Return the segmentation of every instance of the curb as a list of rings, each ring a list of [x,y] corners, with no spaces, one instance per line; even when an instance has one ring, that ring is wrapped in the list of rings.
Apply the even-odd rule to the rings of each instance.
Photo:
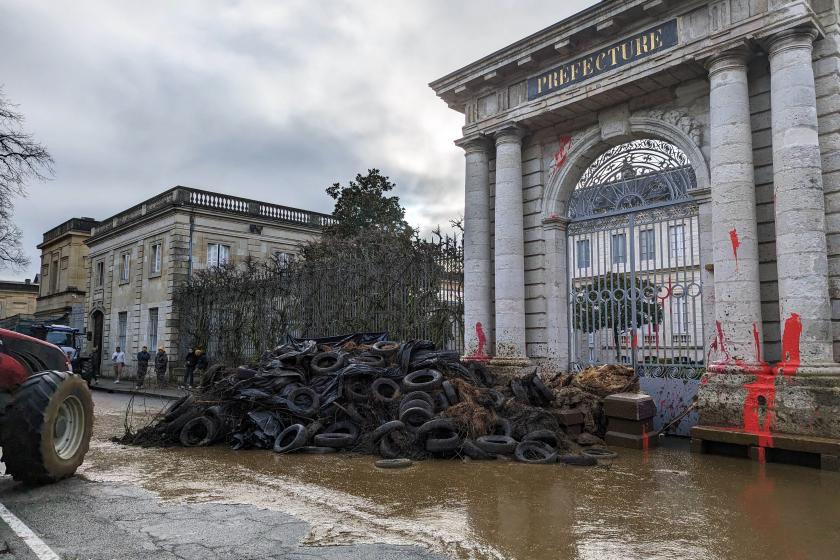
[[[163,399],[168,400],[176,400],[182,397],[184,395],[176,395],[152,392],[148,391],[139,391],[129,388],[120,388],[106,387],[98,385],[93,385],[89,387],[93,391],[105,392],[112,394],[122,394],[143,396]]]

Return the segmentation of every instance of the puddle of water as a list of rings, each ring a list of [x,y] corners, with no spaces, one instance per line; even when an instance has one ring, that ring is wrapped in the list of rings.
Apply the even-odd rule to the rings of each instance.
[[[107,443],[107,438],[121,430],[122,418],[112,411],[99,412],[96,439],[82,474],[94,480],[136,483],[168,500],[251,504],[290,513],[313,524],[305,544],[326,545],[379,542],[418,545],[459,558],[536,560],[561,558],[609,560],[646,559],[834,559],[840,547],[840,475],[785,465],[762,465],[744,460],[689,454],[685,442],[673,442],[648,454],[623,449],[611,468],[585,469],[555,465],[535,466],[506,462],[427,461],[405,470],[376,470],[372,457],[279,455],[264,451],[232,451],[224,447],[193,449],[137,449]]]

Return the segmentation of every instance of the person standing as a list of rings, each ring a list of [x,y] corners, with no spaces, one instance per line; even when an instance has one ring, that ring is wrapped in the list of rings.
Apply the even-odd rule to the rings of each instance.
[[[208,367],[209,361],[207,357],[202,348],[196,348],[195,354],[196,358],[195,370],[200,371],[202,375],[202,378]]]
[[[145,376],[146,376],[151,355],[148,351],[147,346],[143,346],[141,351],[137,355],[137,383],[136,388],[139,389],[143,386]]]
[[[168,357],[163,346],[160,346],[155,357],[154,368],[157,380],[158,387],[161,388],[167,385],[166,375],[168,366]]]
[[[115,379],[114,383],[116,384],[120,383],[120,377],[122,373],[125,363],[125,353],[122,351],[120,346],[117,346],[115,351],[112,355],[113,368],[114,372]]]
[[[191,388],[192,386],[194,370],[196,365],[197,358],[195,348],[191,348],[185,358],[185,371],[183,383],[180,387],[181,389],[186,388]]]
[[[98,345],[94,345],[91,355],[92,377],[92,384],[96,386],[100,372],[101,362],[101,350]]]

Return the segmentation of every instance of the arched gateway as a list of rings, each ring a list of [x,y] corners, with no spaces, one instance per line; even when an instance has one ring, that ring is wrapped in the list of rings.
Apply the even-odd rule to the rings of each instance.
[[[645,378],[661,380],[659,397],[680,390],[684,399],[699,382],[700,418],[693,437],[769,447],[804,435],[840,439],[840,328],[840,270],[840,73],[840,36],[837,3],[818,0],[694,0],[607,0],[431,83],[437,94],[466,117],[460,146],[466,151],[465,212],[465,346],[470,357],[506,367],[534,363],[564,371],[606,361],[628,362]],[[686,434],[696,417],[681,425]]]

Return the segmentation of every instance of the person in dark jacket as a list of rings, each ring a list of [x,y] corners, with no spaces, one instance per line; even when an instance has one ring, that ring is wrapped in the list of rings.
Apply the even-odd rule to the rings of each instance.
[[[190,348],[190,349],[185,358],[185,370],[183,383],[180,387],[181,389],[186,388],[192,388],[193,376],[196,365],[197,358],[195,348]]]
[[[167,376],[168,362],[168,356],[163,346],[160,346],[155,357],[154,368],[157,380],[158,388],[166,387],[167,383],[166,374]]]
[[[139,389],[143,386],[144,379],[147,373],[149,363],[151,356],[146,346],[143,346],[141,351],[137,355],[137,383],[136,388]]]
[[[209,361],[206,355],[201,348],[197,348],[195,352],[196,357],[196,361],[195,370],[201,372],[202,376],[206,371],[209,365]]]

